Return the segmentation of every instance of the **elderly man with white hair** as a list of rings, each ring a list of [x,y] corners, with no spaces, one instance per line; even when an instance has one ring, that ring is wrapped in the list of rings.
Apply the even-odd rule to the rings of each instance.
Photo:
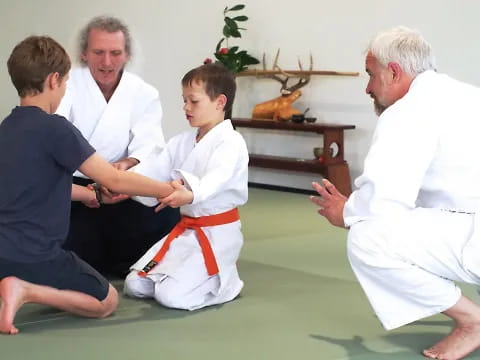
[[[480,307],[462,294],[455,282],[480,284],[480,170],[478,135],[480,131],[480,89],[453,79],[437,72],[431,47],[418,32],[402,27],[379,33],[369,45],[366,55],[366,71],[370,77],[366,91],[372,98],[379,118],[370,149],[365,160],[363,174],[354,181],[357,188],[347,200],[327,179],[312,185],[320,196],[310,198],[319,207],[318,212],[334,225],[349,228],[348,255],[352,268],[380,321],[387,330],[396,328],[431,315],[442,313],[454,320],[453,331],[439,342],[423,352],[424,356],[436,359],[460,359],[480,347]]]

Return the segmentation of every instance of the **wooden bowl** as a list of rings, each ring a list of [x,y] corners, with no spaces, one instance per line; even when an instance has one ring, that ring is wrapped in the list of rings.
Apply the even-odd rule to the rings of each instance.
[[[323,147],[314,147],[313,149],[313,153],[316,159],[318,159],[322,158],[323,159],[324,152]],[[334,152],[332,148],[330,148],[329,150],[329,154],[332,158]]]
[[[322,155],[323,157],[323,147],[314,147],[313,149],[313,153],[316,159],[319,159]]]

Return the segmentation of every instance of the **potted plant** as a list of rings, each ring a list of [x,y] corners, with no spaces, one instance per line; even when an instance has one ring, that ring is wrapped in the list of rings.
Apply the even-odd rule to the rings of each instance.
[[[218,62],[223,64],[234,73],[237,73],[247,69],[248,65],[258,64],[259,60],[248,54],[246,50],[239,50],[239,46],[230,46],[229,39],[234,38],[241,38],[241,31],[247,30],[239,25],[248,20],[248,17],[244,15],[231,16],[231,13],[239,11],[245,8],[244,4],[239,4],[230,8],[226,6],[223,12],[224,17],[223,36],[217,44],[214,55]],[[214,61],[208,57],[203,63],[208,63]]]

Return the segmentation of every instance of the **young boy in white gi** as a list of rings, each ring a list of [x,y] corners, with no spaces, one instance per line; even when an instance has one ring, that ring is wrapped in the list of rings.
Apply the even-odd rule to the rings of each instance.
[[[172,184],[177,189],[174,193],[162,199],[160,207],[166,206],[181,207],[182,219],[169,235],[158,242],[136,263],[131,267],[131,273],[126,277],[124,292],[132,297],[154,298],[162,305],[173,308],[192,310],[232,300],[239,294],[243,286],[238,274],[236,266],[243,240],[237,207],[246,203],[248,195],[248,151],[242,136],[234,130],[230,120],[224,120],[225,112],[231,108],[236,88],[233,75],[221,64],[207,64],[189,71],[182,80],[184,107],[187,120],[195,130],[183,133],[171,139],[166,148],[161,154],[137,165],[133,171],[163,181],[178,180]],[[155,204],[157,200],[142,198],[145,204]]]
[[[64,49],[54,40],[48,37],[31,36],[19,43],[14,49],[8,60],[8,70],[13,83],[20,97],[20,103],[0,125],[0,166],[2,173],[0,180],[0,333],[15,334],[19,332],[13,323],[15,315],[22,305],[28,302],[49,305],[82,316],[95,318],[108,316],[117,308],[118,295],[114,287],[101,275],[72,252],[63,250],[62,245],[68,231],[71,198],[92,205],[96,204],[96,193],[88,188],[72,184],[72,174],[77,169],[116,192],[126,194],[163,197],[173,192],[171,184],[162,184],[134,173],[119,171],[100,157],[76,128],[63,117],[54,114],[66,89],[70,60]]]

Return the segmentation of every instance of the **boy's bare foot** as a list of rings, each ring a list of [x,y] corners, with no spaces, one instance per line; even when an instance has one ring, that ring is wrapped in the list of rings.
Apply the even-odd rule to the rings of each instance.
[[[7,334],[16,334],[20,331],[13,325],[14,318],[18,310],[25,302],[24,298],[25,296],[25,288],[23,285],[23,281],[15,277],[8,277],[0,280],[0,296],[2,300],[0,307],[0,332]]]
[[[429,358],[445,360],[459,360],[466,356],[480,347],[480,323],[472,323],[474,324],[463,325],[459,325],[448,335],[439,342],[430,348],[423,351],[423,355]]]

